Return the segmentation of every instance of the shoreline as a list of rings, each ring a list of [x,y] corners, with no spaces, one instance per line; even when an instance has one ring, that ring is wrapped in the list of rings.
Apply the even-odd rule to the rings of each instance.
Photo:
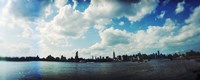
[[[143,63],[147,63],[153,60],[160,60],[158,61],[163,60],[174,61],[187,60],[194,60],[196,62],[200,62],[198,60],[200,59],[172,59],[174,60],[166,59],[152,59],[146,62],[134,61],[90,61],[82,62],[68,61],[55,61],[41,60],[27,60],[23,61],[11,60],[0,60],[1,61],[14,62],[61,62],[74,63],[117,63],[130,62],[134,62]]]

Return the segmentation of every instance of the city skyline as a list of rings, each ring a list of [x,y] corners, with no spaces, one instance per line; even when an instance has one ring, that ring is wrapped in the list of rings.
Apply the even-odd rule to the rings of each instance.
[[[80,63],[93,62],[132,62],[145,63],[152,60],[168,60],[168,59],[172,61],[175,60],[188,60],[192,59],[199,62],[200,52],[191,50],[184,53],[179,53],[167,54],[163,54],[158,50],[157,52],[149,54],[140,53],[140,52],[136,54],[126,55],[128,54],[122,55],[117,55],[117,58],[115,55],[115,51],[113,51],[113,57],[107,56],[100,56],[94,55],[90,58],[86,58],[79,56],[79,52],[77,50],[76,53],[75,52],[74,57],[66,58],[67,57],[62,55],[59,57],[60,56],[55,56],[49,55],[45,57],[33,56],[29,56],[13,57],[1,57],[0,55],[0,61],[48,61],[65,62],[76,62]]]
[[[77,51],[81,53],[76,57],[81,56],[86,58],[90,58],[95,55],[100,56],[108,56],[112,58],[117,57],[115,52],[119,55],[129,55],[136,54],[139,52],[147,54],[151,54],[158,50],[164,54],[179,52],[185,52],[191,50],[200,51],[200,16],[200,0],[138,0],[66,0],[0,0],[0,56],[34,56],[38,55],[42,57],[45,57],[49,55],[55,56],[59,56],[63,55],[69,58]]]

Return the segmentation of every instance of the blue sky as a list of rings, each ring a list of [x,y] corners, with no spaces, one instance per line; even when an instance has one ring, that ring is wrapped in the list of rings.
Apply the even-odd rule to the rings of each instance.
[[[162,53],[167,54],[177,52],[183,52],[191,49],[200,51],[200,16],[200,0],[131,0],[83,0],[1,0],[0,3],[0,50],[1,53],[0,56],[33,56],[38,55],[44,57],[50,54],[54,56],[59,56],[63,55],[68,57],[72,57],[76,51],[80,51],[80,56],[88,58],[95,55],[98,56],[111,56],[113,51],[118,55],[129,54],[127,55],[136,54],[139,52],[149,54],[158,51],[159,49]]]

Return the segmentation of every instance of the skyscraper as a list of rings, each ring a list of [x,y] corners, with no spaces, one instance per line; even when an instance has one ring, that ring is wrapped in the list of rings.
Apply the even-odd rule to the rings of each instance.
[[[78,59],[78,52],[77,50],[75,57],[75,59]]]
[[[115,52],[113,50],[113,59],[115,59]]]

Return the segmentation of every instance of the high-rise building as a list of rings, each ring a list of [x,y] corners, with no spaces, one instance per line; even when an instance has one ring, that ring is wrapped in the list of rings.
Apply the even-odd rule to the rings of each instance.
[[[160,58],[160,54],[159,50],[157,51],[158,53],[157,57]]]
[[[78,59],[78,52],[77,50],[75,57],[75,59]]]
[[[115,52],[113,50],[113,59],[115,59]]]

